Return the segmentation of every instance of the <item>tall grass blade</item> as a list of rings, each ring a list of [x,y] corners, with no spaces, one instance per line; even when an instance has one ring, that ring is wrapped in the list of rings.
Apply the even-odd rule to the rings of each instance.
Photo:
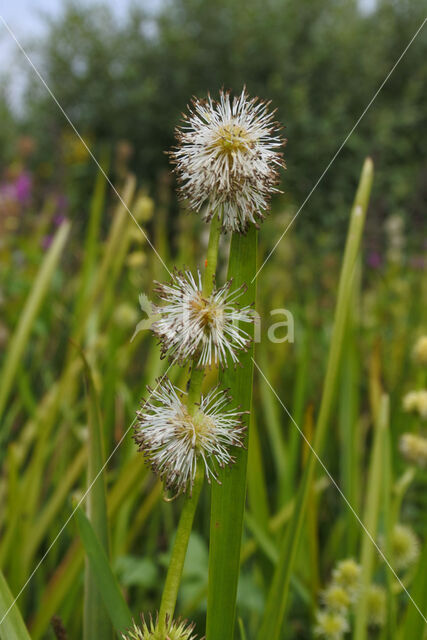
[[[385,554],[387,558],[392,558],[391,545],[391,535],[395,523],[393,517],[392,500],[393,480],[392,442],[390,429],[387,429],[385,436],[385,445],[383,471],[383,490],[382,494],[383,508],[383,521],[385,548]],[[397,610],[393,588],[395,582],[395,578],[392,572],[387,568],[386,572],[387,606],[387,622],[384,627],[383,634],[384,638],[394,638],[396,633]]]
[[[88,229],[85,240],[84,254],[84,258],[81,270],[81,287],[74,310],[74,318],[78,323],[80,320],[82,309],[87,301],[87,297],[96,264],[98,245],[98,239],[103,209],[105,205],[107,186],[107,181],[104,174],[108,172],[108,153],[104,148],[100,163],[104,170],[98,172],[93,193],[90,204]]]
[[[260,422],[260,430],[264,428],[269,439],[276,473],[276,483],[278,487],[278,497],[277,502],[279,507],[286,503],[288,498],[289,483],[289,477],[290,463],[283,432],[283,425],[279,417],[274,396],[262,376],[258,376],[260,398],[262,405],[262,419]],[[262,370],[268,375],[269,368],[267,362],[267,355],[260,350],[259,358],[260,358]]]
[[[424,545],[413,584],[411,590],[411,595],[424,615],[427,613],[427,540]],[[407,607],[400,635],[398,640],[406,640],[410,638],[423,638],[427,629],[427,625],[417,609],[412,602],[408,601]]]
[[[86,500],[88,518],[96,538],[108,559],[109,551],[109,540],[107,506],[104,473],[99,473],[104,464],[103,442],[101,416],[96,392],[89,364],[82,353],[84,361],[85,377],[87,389],[88,411],[88,428],[89,432],[88,447],[88,486],[89,490]],[[83,636],[84,640],[91,640],[97,637],[107,640],[112,637],[112,628],[103,605],[103,596],[99,590],[99,578],[91,561],[86,564],[85,577],[84,614],[84,623]]]
[[[249,449],[248,452],[248,470],[247,477],[248,499],[252,512],[258,523],[258,525],[267,530],[269,518],[269,508],[267,496],[267,488],[262,455],[261,445],[256,421],[253,412],[250,419]]]
[[[240,556],[246,489],[246,474],[248,453],[246,449],[239,449],[235,452],[236,462],[232,468],[221,471],[220,475],[221,485],[216,484],[212,486],[208,600],[207,621],[207,640],[233,640],[235,627],[236,599],[240,562]],[[249,304],[255,301],[255,283],[251,282],[256,272],[257,231],[252,227],[245,237],[234,233],[231,243],[228,274],[236,288],[245,282],[248,288],[240,300],[242,305]],[[235,370],[230,366],[221,376],[222,385],[229,388],[235,404],[243,411],[251,411],[253,367],[252,359],[253,344],[250,349],[241,356],[241,366]],[[245,423],[249,426],[248,418]]]
[[[381,399],[377,420],[367,482],[367,495],[363,520],[366,528],[374,540],[377,539],[377,531],[379,516],[381,491],[383,476],[384,453],[386,445],[386,434],[389,423],[389,397],[384,394]],[[362,571],[361,576],[361,586],[355,616],[355,627],[354,640],[365,640],[367,636],[367,629],[368,603],[367,599],[368,589],[372,579],[375,555],[377,552],[369,536],[363,531],[361,558]]]
[[[335,393],[335,387],[342,350],[344,332],[351,299],[352,283],[372,184],[373,172],[372,160],[367,159],[364,164],[359,185],[353,206],[340,278],[333,330],[321,403],[314,436],[313,447],[318,455],[322,455],[322,448],[329,424],[329,420]],[[295,509],[283,540],[279,559],[270,589],[261,626],[257,638],[261,640],[279,640],[288,598],[290,581],[300,539],[303,521],[306,514],[310,489],[316,466],[316,459],[312,452],[308,460],[299,489]]]
[[[35,280],[30,293],[20,316],[20,320],[11,340],[0,376],[0,420],[3,414],[21,358],[24,352],[31,330],[49,286],[62,253],[70,230],[70,224],[67,220],[60,226],[44,259]],[[4,442],[8,435],[0,429],[0,442]]]
[[[23,621],[19,610],[17,604],[12,604],[14,599],[12,594],[1,570],[0,573],[0,620],[4,617],[3,621],[0,625],[0,640],[31,640],[30,636]]]
[[[81,539],[91,567],[93,578],[103,603],[103,614],[105,618],[110,619],[117,633],[122,633],[131,627],[132,623],[132,616],[122,594],[118,583],[112,571],[105,551],[88,519],[79,507],[76,511],[76,517]],[[91,640],[98,638],[104,640],[105,636],[100,634],[98,630],[91,638]]]
[[[340,486],[354,509],[358,512],[358,489],[361,485],[358,475],[359,435],[357,424],[359,413],[359,370],[357,336],[357,313],[350,313],[347,319],[347,325],[344,337],[343,354],[340,375],[341,380],[338,405],[340,438]],[[354,517],[349,509],[345,514],[346,525],[342,557],[352,557],[356,554],[358,538],[358,531],[354,524]],[[360,281],[360,269],[358,265],[353,284],[353,309],[358,309],[358,296]]]

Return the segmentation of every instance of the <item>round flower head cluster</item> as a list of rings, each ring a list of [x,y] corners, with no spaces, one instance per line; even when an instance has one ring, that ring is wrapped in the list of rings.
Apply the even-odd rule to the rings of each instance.
[[[409,462],[417,465],[423,468],[427,467],[427,439],[418,435],[410,433],[406,433],[401,436],[399,443],[399,449],[405,459]]]
[[[231,292],[232,280],[213,292],[208,296],[203,295],[202,279],[199,271],[195,279],[190,271],[175,271],[171,283],[163,284],[157,283],[156,292],[165,304],[161,306],[154,306],[153,310],[159,317],[152,325],[151,329],[160,340],[163,356],[168,355],[173,362],[184,363],[189,359],[194,359],[197,368],[215,365],[225,367],[230,359],[235,365],[239,362],[236,352],[247,348],[251,336],[238,326],[239,322],[253,322],[253,312],[251,306],[239,307],[237,301],[246,290],[243,286]]]
[[[329,640],[341,640],[349,628],[348,618],[351,605],[356,599],[359,589],[359,583],[361,570],[359,565],[353,559],[347,559],[339,562],[333,572],[331,581],[321,594],[321,603],[322,607],[316,612],[316,619],[317,623],[314,629],[315,634]]]
[[[384,588],[378,585],[371,584],[367,592],[367,615],[368,625],[372,627],[380,627],[384,625],[386,620],[386,594]]]
[[[243,232],[247,231],[248,225],[264,218],[264,213],[268,208],[272,192],[277,191],[279,168],[285,166],[280,149],[286,142],[278,135],[279,126],[274,120],[274,114],[268,111],[269,103],[264,103],[256,98],[250,99],[244,89],[240,95],[231,100],[229,93],[221,91],[219,102],[209,96],[207,100],[194,99],[188,115],[184,115],[184,123],[176,132],[179,147],[170,153],[180,184],[180,195],[188,201],[191,208],[201,212],[207,222],[215,215],[220,215],[224,230]]]
[[[168,621],[166,623],[166,634],[160,634],[157,628],[157,622],[155,623],[150,615],[148,622],[142,615],[141,618],[141,623],[138,627],[135,622],[132,629],[122,635],[122,640],[196,640],[196,635],[193,634],[194,628],[194,624],[188,624],[186,620]]]
[[[317,623],[314,629],[315,634],[329,640],[341,640],[346,632],[350,630],[349,619],[351,610],[356,604],[361,592],[360,578],[361,574],[361,567],[352,559],[346,559],[339,562],[333,572],[331,582],[321,594],[321,602],[323,606],[316,612],[316,619]],[[384,625],[386,616],[386,596],[383,587],[373,584],[366,591],[367,622],[370,627],[379,627]]]
[[[413,350],[413,357],[416,362],[421,365],[427,365],[427,336],[425,335],[419,338],[415,344]]]
[[[397,524],[394,528],[391,535],[391,553],[393,561],[393,566],[398,570],[404,570],[414,564],[418,559],[420,551],[418,538],[417,537],[410,527],[402,524]]]
[[[413,391],[409,392],[404,396],[403,401],[403,407],[406,412],[415,412],[419,414],[422,418],[427,418],[427,390],[423,389],[424,390]]]
[[[314,631],[316,635],[327,640],[341,640],[346,632],[349,631],[349,624],[344,614],[336,611],[322,610],[324,611],[318,611],[316,615],[316,624]]]
[[[342,586],[333,582],[322,592],[322,601],[326,608],[332,611],[338,611],[345,612],[349,609],[351,602],[350,596],[346,589]]]
[[[349,558],[339,562],[333,573],[333,582],[338,585],[344,588],[353,602],[356,599],[360,586],[361,566],[353,559]]]
[[[234,459],[229,450],[231,446],[243,446],[244,427],[241,419],[242,413],[234,410],[228,411],[224,409],[230,400],[228,394],[217,387],[209,391],[207,395],[202,397],[192,414],[182,399],[183,393],[165,377],[154,390],[149,389],[150,398],[137,414],[137,421],[134,438],[154,472],[164,480],[166,488],[176,490],[178,494],[187,490],[191,493],[199,460],[203,463],[208,482],[212,478],[217,479],[216,469],[232,463]]]

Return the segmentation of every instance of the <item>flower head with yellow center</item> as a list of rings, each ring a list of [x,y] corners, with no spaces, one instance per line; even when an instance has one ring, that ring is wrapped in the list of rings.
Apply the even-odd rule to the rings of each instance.
[[[398,570],[405,570],[417,561],[420,553],[420,547],[418,538],[410,527],[399,523],[394,528],[391,534],[391,551],[393,566]]]
[[[427,438],[411,433],[404,433],[401,437],[399,443],[399,449],[404,458],[409,462],[417,465],[423,468],[427,467]]]
[[[165,483],[166,488],[175,490],[179,493],[187,491],[191,492],[199,462],[203,465],[208,482],[212,478],[217,480],[217,468],[226,466],[235,461],[230,451],[231,446],[243,446],[244,426],[242,422],[242,412],[224,409],[231,402],[227,392],[217,387],[201,398],[200,402],[192,413],[182,400],[184,394],[165,377],[154,390],[148,389],[151,397],[142,407],[137,416],[134,438],[154,472],[158,474]]]
[[[386,620],[386,593],[384,588],[378,585],[373,584],[369,586],[367,593],[367,617],[368,625],[372,627],[380,627],[384,625]]]
[[[141,623],[138,627],[134,621],[133,628],[122,635],[122,640],[196,640],[196,635],[194,635],[194,624],[188,624],[186,620],[167,621],[166,626],[166,633],[160,633],[157,627],[157,620],[155,623],[150,615],[147,621],[144,616],[141,616]]]
[[[419,414],[422,418],[427,419],[427,389],[420,389],[422,390],[412,391],[408,392],[403,398],[403,409],[407,412],[414,412]]]
[[[316,624],[314,631],[316,635],[327,640],[342,640],[343,636],[349,629],[347,618],[343,613],[326,610],[319,610],[316,615]]]
[[[254,320],[252,306],[239,307],[237,300],[246,291],[243,286],[231,292],[232,280],[214,291],[208,296],[204,296],[200,271],[195,278],[190,271],[181,272],[174,270],[172,282],[164,284],[157,283],[156,292],[165,304],[161,306],[154,305],[153,310],[159,317],[152,325],[151,329],[159,339],[164,357],[168,355],[171,361],[183,364],[190,359],[194,359],[197,367],[205,367],[213,365],[225,367],[230,360],[235,366],[238,362],[237,351],[246,349],[250,342],[250,335],[241,328],[238,323],[250,323]]]
[[[427,365],[427,335],[419,337],[413,348],[413,357],[416,362],[421,365]]]
[[[326,608],[333,611],[339,611],[344,612],[348,610],[351,603],[351,599],[349,594],[346,589],[342,586],[333,582],[322,592],[322,600]]]
[[[249,224],[264,219],[264,212],[268,210],[271,196],[277,189],[280,168],[285,166],[280,149],[286,143],[279,135],[279,126],[274,120],[274,114],[268,111],[269,104],[248,96],[244,89],[240,95],[231,99],[229,92],[221,91],[219,102],[209,96],[207,100],[194,99],[188,115],[184,115],[184,123],[177,131],[178,147],[170,153],[180,184],[180,193],[193,209],[200,211],[207,222],[214,215],[220,215],[224,230],[245,232]]]
[[[333,572],[333,583],[344,588],[353,602],[357,596],[360,586],[361,567],[354,559],[349,558],[339,562]]]

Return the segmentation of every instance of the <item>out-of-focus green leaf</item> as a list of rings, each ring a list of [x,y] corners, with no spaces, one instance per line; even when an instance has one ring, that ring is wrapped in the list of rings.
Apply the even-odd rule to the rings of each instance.
[[[364,164],[358,188],[352,209],[349,228],[340,277],[333,329],[325,379],[313,443],[313,448],[317,455],[321,455],[327,432],[332,405],[335,397],[337,376],[342,350],[344,333],[352,290],[352,283],[371,190],[373,175],[373,161],[368,158]],[[262,623],[257,636],[258,640],[279,640],[288,599],[291,577],[301,536],[303,523],[306,512],[317,460],[312,451],[308,458],[296,500],[296,506],[282,543],[279,559],[270,588]],[[262,375],[261,369],[257,366]]]
[[[105,608],[104,615],[109,617],[116,631],[121,633],[132,626],[132,616],[122,594],[118,583],[111,569],[107,556],[103,547],[100,543],[92,527],[90,522],[82,510],[79,507],[76,511],[76,518],[81,539],[90,563],[92,574]]]
[[[367,482],[367,493],[364,517],[364,525],[371,537],[364,530],[362,539],[361,562],[361,587],[355,615],[355,627],[354,636],[355,640],[365,640],[367,636],[368,601],[367,596],[373,573],[375,555],[377,552],[372,541],[376,539],[380,507],[380,499],[382,491],[384,455],[386,444],[386,435],[389,425],[389,398],[384,394],[381,399],[375,426],[375,433]]]
[[[88,413],[88,492],[86,500],[88,517],[96,537],[108,558],[109,552],[109,540],[106,489],[103,469],[104,465],[104,458],[101,415],[96,391],[90,367],[83,353],[81,353],[84,363],[85,378],[87,389]],[[112,637],[112,627],[103,607],[103,598],[99,591],[97,576],[94,575],[93,568],[90,563],[86,565],[85,576],[84,611],[84,640],[90,640],[95,637],[101,637],[107,639]]]
[[[42,303],[47,291],[64,248],[70,229],[70,222],[64,222],[59,228],[45,257],[32,287],[30,293],[20,316],[19,322],[11,340],[0,376],[0,416],[1,418],[18,368],[20,359],[23,354],[31,331]],[[0,443],[8,436],[0,430]]]
[[[423,638],[427,627],[427,625],[420,612],[423,612],[425,618],[427,611],[427,540],[424,545],[413,584],[410,589],[410,593],[414,601],[414,603],[408,599],[406,612],[398,640],[405,640],[415,638]]]
[[[156,585],[158,578],[158,570],[156,564],[149,558],[142,558],[128,555],[130,556],[120,556],[115,563],[115,569],[120,579],[121,584],[126,587],[135,586],[141,586],[147,588],[151,588]]]
[[[0,570],[0,640],[31,640],[30,636],[23,621],[19,610],[17,604],[13,604],[14,599],[2,572]]]

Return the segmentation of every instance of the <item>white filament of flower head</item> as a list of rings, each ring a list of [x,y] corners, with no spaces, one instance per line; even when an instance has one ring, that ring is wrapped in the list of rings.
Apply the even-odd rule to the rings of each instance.
[[[224,410],[230,399],[226,392],[217,387],[211,390],[206,396],[202,396],[200,404],[192,415],[182,400],[183,393],[166,378],[153,392],[149,402],[144,405],[138,415],[138,424],[135,431],[135,438],[151,467],[165,482],[167,488],[175,488],[179,491],[191,490],[196,473],[199,457],[202,461],[208,481],[212,479],[217,480],[217,466],[223,467],[231,463],[235,460],[230,452],[230,446],[243,446],[243,437],[244,427],[241,419],[242,413],[235,410]]]
[[[202,289],[201,275],[199,271],[196,280],[190,271],[181,272],[175,271],[171,284],[158,284],[157,293],[166,304],[154,307],[154,312],[160,314],[160,318],[152,324],[152,330],[161,342],[163,355],[168,355],[174,362],[184,363],[189,359],[196,358],[196,366],[204,368],[211,365],[227,366],[229,357],[234,365],[238,363],[237,351],[247,348],[251,338],[248,333],[238,326],[240,322],[253,322],[253,311],[251,306],[239,307],[237,301],[245,291],[244,286],[230,292],[232,284],[231,280],[218,289],[214,289],[210,296],[204,297]]]
[[[273,192],[277,191],[278,169],[284,166],[282,155],[278,150],[286,142],[277,134],[279,126],[273,121],[274,114],[268,111],[268,103],[248,98],[245,90],[231,101],[229,92],[221,92],[219,101],[215,101],[209,96],[207,100],[194,100],[183,126],[177,130],[178,148],[170,154],[180,182],[180,192],[194,210],[201,211],[204,219],[209,220],[216,212],[221,216],[224,230],[244,232],[250,223],[255,223],[263,218]]]

